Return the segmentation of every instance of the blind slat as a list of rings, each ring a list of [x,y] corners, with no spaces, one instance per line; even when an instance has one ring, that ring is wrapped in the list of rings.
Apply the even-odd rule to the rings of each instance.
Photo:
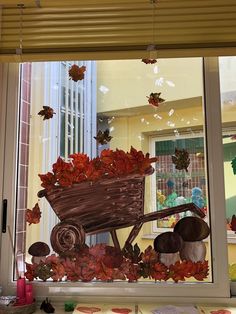
[[[79,1],[70,0],[62,2],[62,1],[47,0],[41,2],[41,8],[29,1],[24,2],[26,6],[20,14],[20,9],[14,6],[14,1],[8,2],[11,6],[4,6],[2,10],[0,53],[0,58],[12,55],[15,59],[16,50],[20,45],[21,39],[23,48],[23,54],[43,55],[55,53],[74,52],[82,53],[86,51],[95,55],[97,50],[109,53],[113,51],[142,51],[146,54],[147,45],[156,43],[159,55],[162,51],[172,54],[184,48],[191,50],[191,57],[194,49],[199,52],[201,48],[203,56],[206,49],[212,48],[229,47],[236,55],[236,0],[159,0],[156,5],[152,5],[149,0],[126,1],[122,0]]]

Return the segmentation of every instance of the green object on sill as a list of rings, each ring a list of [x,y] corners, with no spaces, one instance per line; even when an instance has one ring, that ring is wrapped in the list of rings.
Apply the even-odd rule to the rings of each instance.
[[[75,309],[76,303],[77,302],[71,301],[66,301],[64,304],[64,308],[65,312],[71,312]]]
[[[236,174],[236,156],[231,162],[231,163],[233,170],[235,176]]]

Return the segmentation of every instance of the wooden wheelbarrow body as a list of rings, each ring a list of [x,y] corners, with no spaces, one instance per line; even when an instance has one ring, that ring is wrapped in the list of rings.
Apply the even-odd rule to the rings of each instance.
[[[67,187],[56,187],[49,191],[43,190],[38,193],[39,198],[45,196],[51,206],[58,217],[62,221],[52,229],[51,240],[51,245],[58,254],[60,250],[65,250],[61,247],[58,247],[57,242],[65,242],[67,237],[69,242],[83,242],[86,234],[94,234],[104,232],[110,232],[115,246],[120,249],[119,242],[116,233],[117,229],[133,226],[125,244],[132,243],[142,227],[143,223],[160,219],[175,214],[187,211],[191,211],[202,218],[206,215],[197,206],[192,203],[162,210],[144,215],[145,176],[141,175],[129,175],[124,177],[100,180],[95,182],[84,182]]]

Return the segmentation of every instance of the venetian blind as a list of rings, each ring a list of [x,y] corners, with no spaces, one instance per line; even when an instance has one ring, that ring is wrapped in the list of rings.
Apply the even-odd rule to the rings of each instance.
[[[147,46],[154,43],[158,46],[158,57],[224,55],[236,55],[236,0],[157,0],[155,5],[149,0],[115,0],[80,1],[66,0],[62,1],[48,0],[24,0],[20,1],[12,0],[0,1],[3,6],[2,11],[0,48],[0,61],[33,61],[65,59],[69,60],[80,59],[103,59],[113,57],[117,58],[142,57],[148,57]],[[17,7],[17,2],[24,3],[24,8]],[[22,50],[18,50],[21,42]]]

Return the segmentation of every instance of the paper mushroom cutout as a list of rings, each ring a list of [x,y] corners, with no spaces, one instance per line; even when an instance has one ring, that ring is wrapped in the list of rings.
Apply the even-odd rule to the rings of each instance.
[[[42,242],[39,241],[34,243],[29,247],[28,252],[32,257],[31,259],[32,263],[36,263],[39,264],[41,260],[42,261],[45,261],[47,255],[49,255],[50,251],[50,249],[48,245],[46,243]]]
[[[182,246],[182,240],[178,233],[174,232],[166,232],[157,236],[154,241],[154,247],[155,251],[159,253],[159,261],[163,264],[168,267],[172,264],[174,264],[178,261],[180,260],[179,252]]]
[[[208,237],[209,233],[210,233],[210,229],[206,222],[200,218],[196,217],[185,217],[178,222],[174,228],[174,232],[178,233],[183,239],[183,244],[180,250],[180,256],[181,260],[189,260],[193,262],[204,261],[206,254],[206,245],[202,240]]]

